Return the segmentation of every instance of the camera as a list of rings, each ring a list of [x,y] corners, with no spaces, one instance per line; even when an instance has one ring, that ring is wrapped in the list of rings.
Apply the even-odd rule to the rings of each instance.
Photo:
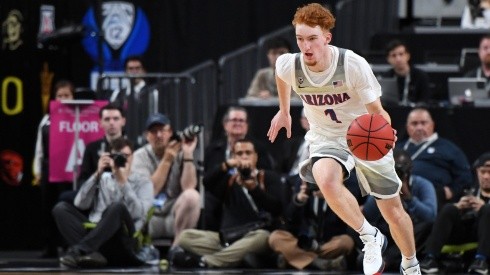
[[[179,131],[175,132],[173,136],[172,135],[171,140],[183,141],[188,141],[194,139],[202,130],[203,126],[201,125],[195,124],[191,124],[185,128],[181,131]]]
[[[317,251],[319,248],[319,244],[316,239],[313,236],[305,235],[302,234],[298,236],[298,247],[299,247],[304,250],[309,251]]]
[[[463,211],[463,215],[461,216],[461,220],[465,221],[468,220],[472,220],[476,218],[478,213],[478,212],[471,208],[467,209],[464,209]],[[475,188],[467,188],[462,192],[464,192],[463,196],[474,196],[475,190]]]
[[[464,192],[464,196],[474,196],[475,190],[475,188],[465,188],[463,192]]]
[[[124,167],[126,165],[127,159],[124,154],[120,153],[112,153],[114,154],[110,154],[110,156],[113,160],[116,167]]]
[[[239,167],[238,171],[242,180],[246,180],[252,178],[251,176],[252,170],[249,168],[242,168],[240,169]]]

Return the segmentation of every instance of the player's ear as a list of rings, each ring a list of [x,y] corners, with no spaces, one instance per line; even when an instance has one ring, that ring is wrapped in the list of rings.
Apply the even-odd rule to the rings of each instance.
[[[325,41],[326,45],[330,43],[332,38],[332,34],[330,32],[326,31],[325,33],[324,31]]]

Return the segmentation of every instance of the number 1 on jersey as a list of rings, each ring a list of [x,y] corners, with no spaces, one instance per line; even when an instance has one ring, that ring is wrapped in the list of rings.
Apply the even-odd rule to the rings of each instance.
[[[342,122],[338,120],[335,112],[333,109],[326,109],[324,112],[326,116],[331,118],[331,119],[337,123],[342,123]]]

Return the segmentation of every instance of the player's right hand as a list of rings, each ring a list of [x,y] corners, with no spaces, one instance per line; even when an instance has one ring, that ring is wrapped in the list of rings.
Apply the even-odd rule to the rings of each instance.
[[[267,135],[269,139],[269,141],[273,143],[275,140],[280,129],[284,127],[285,129],[286,127],[287,134],[287,138],[291,138],[291,123],[292,121],[290,113],[279,110],[272,120],[271,123],[270,129],[268,131]]]

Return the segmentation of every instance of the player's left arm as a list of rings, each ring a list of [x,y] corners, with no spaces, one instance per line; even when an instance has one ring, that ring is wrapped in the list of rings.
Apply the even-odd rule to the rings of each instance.
[[[352,84],[353,89],[357,91],[361,99],[365,104],[365,106],[370,114],[381,114],[391,125],[391,119],[388,113],[383,108],[380,100],[381,92],[381,88],[368,62],[362,57],[351,51],[346,51],[346,61],[345,65],[347,81]]]
[[[365,105],[367,109],[367,111],[371,114],[379,114],[383,116],[387,122],[391,124],[391,118],[390,116],[382,106],[380,99],[381,98],[377,98],[376,100],[372,102]]]

